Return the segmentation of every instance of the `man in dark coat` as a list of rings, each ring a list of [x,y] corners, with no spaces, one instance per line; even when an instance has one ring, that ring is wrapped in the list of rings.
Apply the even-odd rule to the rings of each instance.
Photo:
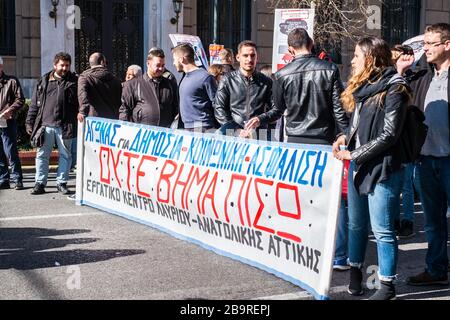
[[[71,55],[62,52],[55,55],[53,70],[44,75],[38,82],[36,86],[28,113],[26,123],[26,129],[28,134],[30,134],[32,143],[37,148],[35,186],[32,191],[31,195],[39,195],[45,193],[49,169],[49,158],[56,142],[59,152],[59,163],[57,175],[57,188],[59,192],[65,195],[70,193],[67,187],[71,162],[71,145],[72,139],[76,137],[77,131],[77,114],[78,110],[77,87],[77,76],[70,71],[71,61]]]
[[[120,80],[113,75],[107,68],[107,62],[105,56],[100,53],[93,53],[89,60],[90,68],[82,73],[78,80],[78,89],[79,111],[78,119],[82,122],[85,116],[91,116],[112,119],[118,119],[121,102],[122,85]]]
[[[166,71],[165,66],[165,55],[162,49],[156,48],[152,48],[149,52],[147,60],[147,72],[141,77],[134,78],[124,84],[122,96],[122,104],[120,108],[120,119],[124,121],[164,127],[170,127],[178,113],[179,107],[179,102],[178,87],[175,81],[163,76]]]

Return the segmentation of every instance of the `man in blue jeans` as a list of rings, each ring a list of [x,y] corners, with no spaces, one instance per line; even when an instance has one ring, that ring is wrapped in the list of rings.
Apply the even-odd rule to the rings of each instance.
[[[425,73],[414,84],[414,103],[424,111],[426,118],[425,122],[429,128],[427,138],[422,149],[421,156],[418,166],[418,178],[420,186],[420,193],[425,216],[425,231],[427,236],[428,246],[425,271],[408,279],[408,284],[417,286],[426,285],[448,285],[448,254],[447,250],[448,232],[446,215],[447,209],[447,201],[450,197],[450,131],[449,127],[450,119],[450,83],[449,79],[450,59],[450,23],[439,23],[426,28],[424,38],[424,49],[428,63],[432,65],[432,69]]]
[[[71,147],[72,139],[76,137],[78,107],[77,88],[77,78],[74,74],[70,72],[71,56],[66,53],[58,53],[54,59],[54,69],[42,77],[37,83],[28,114],[26,122],[26,128],[32,139],[40,132],[43,132],[44,142],[38,146],[36,161],[36,175],[35,179],[36,183],[31,193],[33,195],[39,195],[45,193],[49,169],[49,160],[53,147],[56,143],[59,153],[59,163],[57,175],[57,188],[60,193],[65,195],[70,194],[67,185],[71,163]]]
[[[18,153],[17,142],[17,124],[16,117],[17,113],[23,106],[25,101],[22,89],[19,80],[14,77],[6,75],[3,71],[3,60],[0,56],[0,189],[10,189],[10,179],[14,182],[16,190],[23,190],[23,181],[21,163]],[[12,174],[10,175],[8,164],[12,167]]]

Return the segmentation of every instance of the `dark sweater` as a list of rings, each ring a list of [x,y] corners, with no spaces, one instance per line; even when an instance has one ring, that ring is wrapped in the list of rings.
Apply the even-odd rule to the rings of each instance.
[[[180,113],[186,129],[192,129],[201,125],[203,127],[216,127],[216,121],[214,115],[213,102],[215,98],[217,87],[214,77],[209,74],[205,70],[201,68],[186,74],[180,85],[179,91],[180,95]]]
[[[43,108],[43,112],[42,125],[47,126],[54,127],[58,127],[61,125],[61,121],[63,110],[62,112],[63,104],[61,98],[61,94],[64,90],[60,90],[60,82],[56,80],[50,80],[47,87],[46,94],[46,99],[45,104]]]

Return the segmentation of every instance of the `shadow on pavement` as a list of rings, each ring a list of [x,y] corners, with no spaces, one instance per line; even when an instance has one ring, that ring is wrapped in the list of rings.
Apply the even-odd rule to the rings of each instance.
[[[44,268],[77,265],[102,261],[133,255],[144,254],[146,250],[117,249],[119,250],[85,250],[81,249],[58,251],[51,249],[63,248],[70,245],[84,245],[96,242],[101,239],[93,238],[81,238],[59,239],[50,238],[57,236],[75,235],[90,232],[90,230],[57,230],[38,228],[0,228],[0,270],[5,269],[30,270]]]

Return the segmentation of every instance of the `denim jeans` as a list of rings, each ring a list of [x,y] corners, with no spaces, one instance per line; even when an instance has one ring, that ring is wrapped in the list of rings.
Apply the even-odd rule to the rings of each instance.
[[[368,195],[359,195],[354,185],[354,177],[355,165],[352,161],[349,170],[348,192],[349,236],[349,264],[354,267],[363,267],[368,240],[369,221],[377,242],[377,246],[379,269],[379,279],[385,281],[391,281],[396,278],[396,274],[398,254],[398,247],[394,225],[395,218],[398,217],[400,206],[400,195],[403,178],[403,170],[399,170],[391,174],[387,180],[377,183],[373,193]]]
[[[50,156],[56,141],[59,153],[59,161],[57,175],[57,184],[64,184],[68,182],[69,178],[69,173],[71,162],[71,147],[72,139],[62,139],[62,129],[59,127],[46,127],[44,141],[44,145],[40,148],[38,148],[36,160],[36,176],[35,178],[36,182],[46,186],[48,177]]]
[[[71,160],[72,158],[70,169],[74,169],[76,167],[77,157],[77,138],[73,138],[71,142]]]
[[[13,119],[7,121],[7,128],[0,128],[0,183],[7,182],[11,180],[15,182],[22,182],[23,178],[21,163],[18,152],[17,143],[17,121]],[[9,171],[8,162],[12,169],[11,172],[11,177]]]
[[[335,256],[334,260],[340,260],[348,258],[348,200],[343,197],[341,200],[338,222],[337,227],[336,243],[335,252]]]
[[[440,277],[447,274],[448,270],[448,257],[447,246],[448,234],[446,212],[447,214],[447,200],[450,199],[450,156],[439,158],[428,156],[422,156],[418,165],[418,171],[422,204],[424,210],[425,220],[425,230],[427,238],[428,246],[426,259],[427,271],[432,277]]]
[[[415,176],[415,165],[412,163],[408,163],[404,169],[404,173],[402,191],[402,201],[403,215],[403,219],[413,222],[414,220],[414,188],[413,188]]]

